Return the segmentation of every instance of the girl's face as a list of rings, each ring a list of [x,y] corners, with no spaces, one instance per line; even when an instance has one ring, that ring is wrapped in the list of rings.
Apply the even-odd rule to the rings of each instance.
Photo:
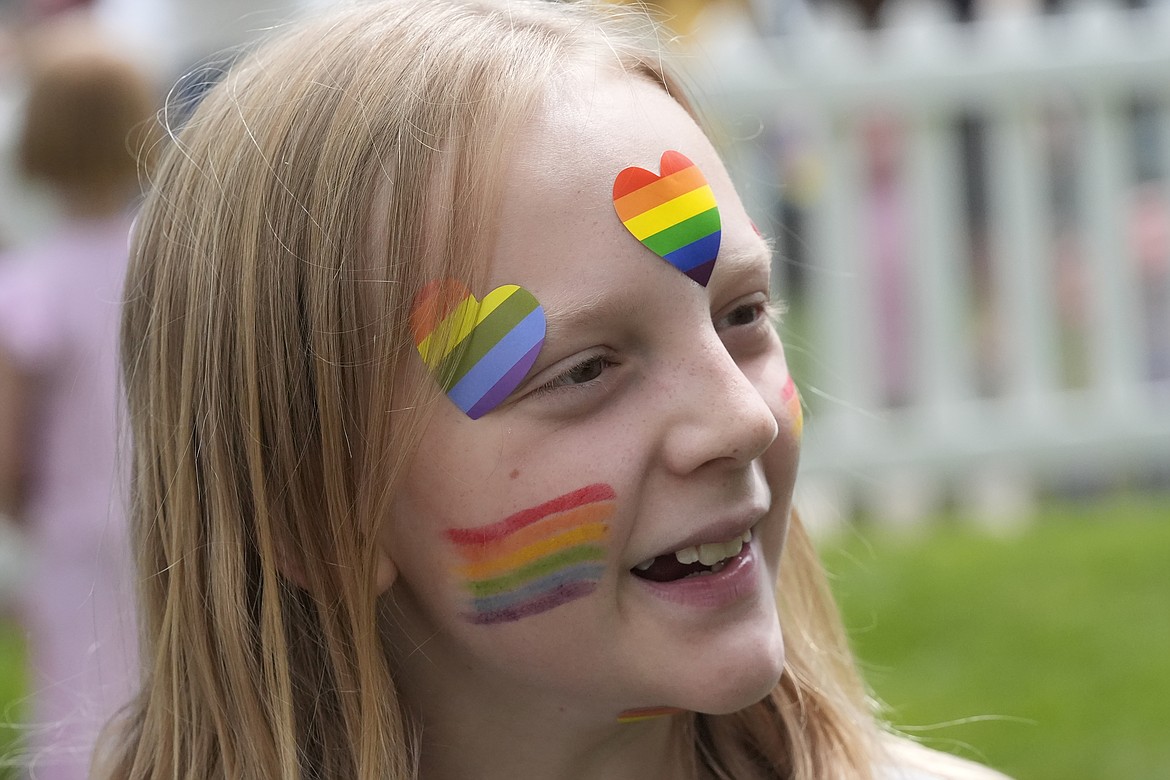
[[[737,710],[767,695],[782,674],[783,646],[773,589],[787,525],[799,450],[799,418],[781,344],[768,318],[770,251],[750,222],[713,148],[685,111],[660,89],[632,78],[578,81],[562,89],[519,138],[504,180],[498,243],[483,250],[491,269],[489,287],[518,284],[536,296],[547,317],[547,339],[527,376],[505,402],[475,421],[444,399],[438,404],[384,534],[384,545],[395,565],[393,637],[404,695],[415,707],[455,701],[459,709],[524,707],[526,712],[575,713],[613,723],[626,710],[667,706],[715,713]],[[708,285],[701,286],[642,245],[615,214],[613,187],[618,173],[631,165],[657,171],[665,150],[681,151],[703,172],[717,200],[722,228],[720,252]]]

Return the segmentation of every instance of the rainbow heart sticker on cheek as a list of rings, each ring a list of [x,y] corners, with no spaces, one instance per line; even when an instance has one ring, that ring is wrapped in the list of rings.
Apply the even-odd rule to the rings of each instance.
[[[502,403],[522,381],[537,358],[545,337],[546,323],[543,309],[532,294],[517,285],[503,285],[491,291],[480,302],[463,284],[451,279],[432,281],[416,296],[410,319],[416,349],[445,393],[470,418],[477,419]]]
[[[615,209],[624,226],[645,246],[703,287],[708,283],[719,251],[721,236],[721,220],[714,194],[701,171],[682,153],[668,150],[661,155],[660,174],[635,166],[626,168],[619,173],[613,185],[613,197]]]

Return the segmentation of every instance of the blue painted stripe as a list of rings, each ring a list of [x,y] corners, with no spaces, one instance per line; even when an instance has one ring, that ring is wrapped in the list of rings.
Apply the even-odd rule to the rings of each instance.
[[[718,254],[721,238],[721,231],[717,231],[665,255],[665,259],[682,272],[686,273],[696,266],[714,260]]]
[[[595,563],[581,563],[549,574],[513,590],[500,594],[472,599],[472,607],[478,612],[487,612],[510,608],[569,583],[579,581],[597,581],[604,571],[604,565]]]
[[[538,307],[530,313],[481,358],[473,368],[448,392],[448,396],[465,414],[485,395],[520,361],[532,352],[533,348],[542,342],[545,334],[545,320],[543,309]]]

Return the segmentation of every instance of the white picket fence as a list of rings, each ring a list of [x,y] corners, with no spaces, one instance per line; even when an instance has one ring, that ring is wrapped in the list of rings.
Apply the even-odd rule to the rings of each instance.
[[[775,209],[777,167],[759,143],[774,129],[804,129],[820,175],[804,238],[807,287],[799,308],[808,315],[806,331],[789,350],[807,350],[802,389],[809,408],[803,469],[809,478],[829,481],[839,493],[855,493],[904,472],[948,485],[986,469],[1030,479],[1103,479],[1170,472],[1170,380],[1155,364],[1170,342],[1170,257],[1136,258],[1130,242],[1134,195],[1131,101],[1139,97],[1149,106],[1143,127],[1157,129],[1146,149],[1158,149],[1162,174],[1170,171],[1170,15],[1165,9],[1131,13],[1090,5],[1055,18],[1017,16],[960,27],[928,16],[904,22],[875,36],[822,23],[762,45],[722,49],[702,62],[715,77],[699,81],[720,134],[733,141],[728,156],[757,219]],[[905,371],[907,402],[890,409],[884,406],[881,331],[866,214],[864,118],[879,110],[896,117],[903,131],[902,201],[909,230],[904,314],[913,325]],[[989,365],[980,358],[968,242],[969,215],[964,204],[957,119],[967,111],[984,117],[987,247],[985,324],[998,336],[994,389],[980,388]],[[1056,194],[1075,208],[1066,221],[1081,259],[1058,266],[1049,180],[1053,106],[1066,106],[1076,116],[1072,174]],[[1061,345],[1069,328],[1065,286],[1069,268],[1081,283],[1078,315],[1084,323],[1082,382],[1066,381]],[[1146,188],[1147,202],[1163,204],[1154,225],[1170,221],[1170,176],[1163,176]]]

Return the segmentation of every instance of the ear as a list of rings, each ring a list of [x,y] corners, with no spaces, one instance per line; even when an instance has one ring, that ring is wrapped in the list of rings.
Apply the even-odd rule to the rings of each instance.
[[[396,580],[398,573],[397,567],[389,555],[380,550],[378,556],[375,575],[375,583],[376,593],[380,595],[390,588]]]
[[[391,552],[392,546],[390,542],[390,534],[387,525],[378,536],[377,545],[375,575],[375,590],[378,595],[382,594],[392,586],[398,577],[398,569]]]

